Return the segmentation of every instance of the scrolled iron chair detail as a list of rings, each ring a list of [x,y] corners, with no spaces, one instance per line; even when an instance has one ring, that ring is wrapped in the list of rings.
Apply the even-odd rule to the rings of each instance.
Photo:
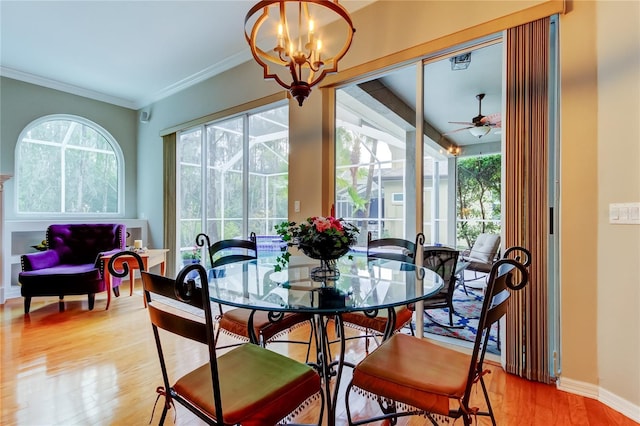
[[[311,401],[320,399],[321,405],[317,425],[321,425],[324,413],[324,396],[321,389],[321,380],[317,372],[310,366],[253,344],[245,343],[217,356],[216,337],[207,281],[207,272],[201,264],[190,264],[182,269],[175,280],[146,272],[141,272],[145,296],[149,302],[148,309],[161,368],[163,385],[157,388],[158,398],[165,397],[159,425],[164,424],[168,411],[176,401],[188,409],[205,422],[213,425],[242,424],[278,424],[288,420]],[[163,347],[162,340],[166,334],[159,334],[159,328],[181,337],[208,346],[208,362],[183,375],[175,381],[171,381],[167,361],[174,358],[166,353],[170,347],[180,351],[179,346],[174,345]],[[167,307],[166,302],[156,303],[156,296],[170,298],[174,304],[185,304],[202,312],[201,316],[183,316]],[[259,386],[267,382],[270,386]],[[189,278],[196,272],[196,278]]]
[[[394,334],[354,368],[353,377],[346,390],[345,402],[349,425],[359,425],[390,418],[393,424],[400,416],[425,416],[436,426],[436,418],[462,418],[465,425],[470,425],[475,416],[487,416],[491,418],[492,424],[496,424],[484,378],[490,371],[483,367],[491,326],[506,313],[510,292],[522,290],[529,281],[528,267],[531,262],[530,252],[522,247],[515,247],[505,252],[505,256],[494,263],[490,272],[476,337],[471,355],[462,353],[425,339],[418,339],[402,334]],[[353,421],[348,395],[353,391],[378,400],[382,414],[370,418]],[[470,398],[473,387],[479,381],[486,404],[486,412],[470,404]]]
[[[139,254],[133,251],[123,250],[111,256],[108,262],[106,267],[108,268],[109,273],[112,277],[121,278],[129,277],[129,275],[131,268],[128,263],[131,260],[127,259],[122,262],[122,271],[115,268],[117,258],[128,256],[132,257],[137,263],[137,268],[133,268],[135,269],[144,270],[144,263],[142,259]]]

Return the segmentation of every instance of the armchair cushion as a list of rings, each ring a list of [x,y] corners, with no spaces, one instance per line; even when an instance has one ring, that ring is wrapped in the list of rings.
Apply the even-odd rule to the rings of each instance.
[[[106,286],[98,268],[91,264],[82,264],[78,265],[58,265],[54,267],[22,272],[20,275],[21,290],[22,296],[48,296],[71,295],[98,293],[104,291]]]
[[[499,249],[500,241],[500,236],[496,234],[479,234],[470,251],[465,257],[467,259],[474,262],[483,263],[491,265],[493,263]]]

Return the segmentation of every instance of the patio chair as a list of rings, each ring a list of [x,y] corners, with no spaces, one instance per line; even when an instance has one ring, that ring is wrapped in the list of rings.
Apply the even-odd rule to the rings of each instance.
[[[146,272],[142,272],[143,286],[161,368],[163,385],[157,388],[158,398],[165,397],[159,425],[163,425],[168,411],[176,401],[208,424],[222,425],[241,424],[263,425],[278,424],[314,399],[324,400],[319,375],[312,367],[254,344],[243,344],[219,356],[216,349],[217,338],[214,332],[214,319],[207,285],[197,286],[195,280],[188,278],[190,272],[196,272],[200,283],[207,283],[207,272],[201,264],[194,264],[184,267],[175,280]],[[208,349],[208,361],[194,369],[184,365],[189,358],[184,356],[184,346],[174,344],[176,336],[205,345]],[[167,333],[160,333],[160,329],[173,334],[168,345],[162,345]],[[173,371],[188,372],[173,380],[171,375]],[[317,426],[321,424],[324,410],[320,410]],[[181,312],[193,312],[195,308],[196,316]]]
[[[443,279],[444,285],[442,289],[436,294],[428,299],[424,300],[423,304],[425,313],[431,321],[441,326],[449,328],[454,328],[453,319],[454,308],[453,303],[453,297],[457,279],[455,274],[457,266],[459,251],[446,247],[439,247],[435,248],[425,248],[423,252],[423,266],[437,273]],[[449,316],[449,325],[442,324],[433,318],[428,311],[434,309],[442,309],[447,307]]]
[[[500,235],[487,233],[483,233],[478,235],[471,248],[461,253],[460,260],[466,263],[466,265],[460,274],[460,283],[463,287],[465,294],[468,294],[466,283],[470,281],[474,281],[482,279],[487,280],[493,264],[499,257],[500,239]],[[470,271],[474,272],[474,278],[468,280],[465,276],[465,271]]]
[[[265,311],[256,311],[253,315],[254,336],[258,337],[258,344],[264,347],[269,343],[277,342],[302,344],[307,345],[307,361],[309,356],[313,334],[313,326],[312,315],[303,313],[286,313],[276,321]],[[225,239],[211,244],[208,235],[201,233],[196,236],[196,244],[201,247],[206,245],[212,270],[209,272],[215,277],[215,268],[232,263],[257,259],[257,247],[255,233],[251,233],[249,240],[237,239]],[[216,318],[218,326],[216,340],[221,332],[243,341],[250,341],[249,321],[252,311],[248,309],[238,308],[226,309],[219,303],[219,314]],[[309,322],[310,330],[309,340],[284,340],[280,338],[296,327],[304,325]],[[237,346],[241,343],[239,343],[224,346],[224,347]]]
[[[522,248],[518,248],[525,256],[524,260],[503,258],[494,263],[490,271],[485,298],[478,325],[478,330],[471,354],[467,354],[426,339],[419,339],[403,334],[396,334],[382,344],[354,368],[352,380],[346,388],[345,405],[349,425],[358,425],[388,419],[394,424],[397,418],[407,416],[425,416],[435,425],[437,417],[452,418],[463,418],[463,425],[471,425],[475,416],[487,416],[491,418],[492,424],[496,424],[484,378],[489,371],[483,367],[491,326],[506,313],[510,292],[523,289],[528,281],[529,252]],[[379,401],[382,413],[371,418],[354,420],[351,411],[349,396],[352,391]],[[471,405],[470,400],[472,390],[475,383],[480,383],[486,404],[486,411]]]

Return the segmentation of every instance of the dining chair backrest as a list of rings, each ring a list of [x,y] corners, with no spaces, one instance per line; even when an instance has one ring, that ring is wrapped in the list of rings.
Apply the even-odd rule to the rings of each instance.
[[[416,264],[416,255],[418,246],[424,244],[424,235],[420,233],[416,235],[416,241],[411,241],[400,238],[392,238],[390,237],[377,239],[373,239],[371,231],[369,231],[367,241],[367,259],[382,259],[395,260],[403,262]]]
[[[210,267],[214,268],[231,263],[256,259],[258,255],[256,238],[256,234],[252,232],[248,240],[240,239],[226,239],[211,243],[208,235],[201,233],[196,236],[196,244],[200,247],[206,246],[209,257]]]
[[[215,345],[214,322],[209,301],[208,285],[197,287],[194,280],[187,280],[183,272],[186,268],[179,273],[177,280],[141,271],[144,293],[147,300],[149,313],[163,377],[164,393],[167,399],[165,406],[175,399],[193,411],[193,405],[179,394],[170,391],[172,387],[169,376],[161,335],[157,330],[161,329],[179,336],[209,346],[209,363],[211,371],[212,385],[211,391],[214,397],[215,409],[217,413],[222,413],[220,393],[220,387]],[[192,265],[197,268],[201,282],[207,282],[206,271],[199,265]],[[180,314],[176,309],[171,309],[171,305],[175,308],[183,307],[181,312],[197,312],[201,313],[195,317]],[[170,299],[172,305],[163,303],[158,296]],[[223,415],[220,414],[218,420],[223,421]],[[204,321],[197,319],[204,317]]]

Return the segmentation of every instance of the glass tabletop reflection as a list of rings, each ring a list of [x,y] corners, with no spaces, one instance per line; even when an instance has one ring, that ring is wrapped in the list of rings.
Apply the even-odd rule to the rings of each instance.
[[[313,281],[311,270],[319,265],[318,261],[302,256],[292,256],[286,268],[276,272],[274,264],[267,258],[229,264],[209,271],[210,296],[213,301],[236,307],[273,311],[323,313],[337,313],[355,311],[368,311],[387,308],[416,302],[437,293],[443,286],[441,278],[431,270],[408,263],[381,259],[369,260],[362,256],[345,256],[338,260],[339,277],[335,280]]]

